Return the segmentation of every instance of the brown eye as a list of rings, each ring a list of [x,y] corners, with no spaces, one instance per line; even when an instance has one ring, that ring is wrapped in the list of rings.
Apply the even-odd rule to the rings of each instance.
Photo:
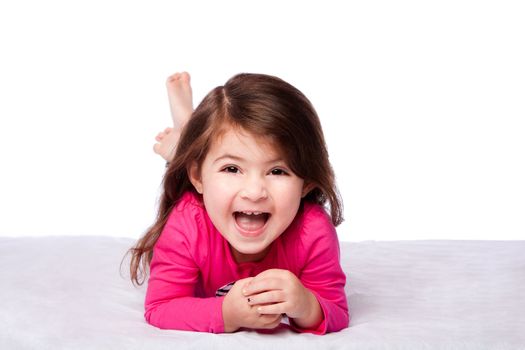
[[[238,173],[239,171],[237,167],[233,166],[228,166],[223,169],[224,172],[231,173]]]
[[[277,169],[273,169],[271,172],[272,175],[284,175],[288,174],[283,170],[278,168]]]

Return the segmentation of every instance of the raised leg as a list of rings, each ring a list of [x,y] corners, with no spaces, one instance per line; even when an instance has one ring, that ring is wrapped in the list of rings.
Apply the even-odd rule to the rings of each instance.
[[[175,153],[175,150],[182,130],[186,123],[190,118],[193,111],[192,92],[190,82],[190,75],[186,72],[172,74],[167,80],[166,84],[168,92],[168,96],[173,124],[173,127],[168,127],[154,138],[157,142],[154,146],[154,152],[158,154],[168,162],[172,160]]]

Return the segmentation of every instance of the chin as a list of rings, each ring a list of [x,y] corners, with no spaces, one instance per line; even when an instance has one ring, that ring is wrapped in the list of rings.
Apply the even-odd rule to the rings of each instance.
[[[242,254],[251,255],[256,255],[261,253],[265,251],[268,247],[248,247],[245,246],[241,247],[234,247],[235,250]]]
[[[262,247],[259,245],[256,247],[253,246],[251,247],[245,245],[241,246],[235,246],[230,244],[235,251],[234,255],[243,255],[239,259],[243,262],[254,261],[258,261],[263,259],[266,255],[269,249],[269,245]]]

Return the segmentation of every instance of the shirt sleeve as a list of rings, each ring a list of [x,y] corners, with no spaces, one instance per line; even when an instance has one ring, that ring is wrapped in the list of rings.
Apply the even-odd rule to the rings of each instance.
[[[335,229],[328,216],[321,207],[315,207],[305,213],[304,224],[304,230],[301,234],[301,239],[305,255],[304,267],[300,273],[299,278],[305,287],[309,289],[316,297],[321,307],[324,318],[320,325],[313,329],[307,329],[299,328],[291,319],[291,327],[297,331],[318,334],[338,331],[347,327],[350,319],[348,309],[347,300],[344,289],[346,281],[346,277],[340,264],[340,250],[338,238]]]
[[[182,210],[175,208],[154,247],[145,302],[145,318],[148,323],[162,329],[186,330],[217,333],[224,333],[224,324],[222,316],[222,307],[223,297],[199,298],[194,296],[199,277],[199,267],[192,254],[193,249],[198,243],[198,221],[195,215],[190,215],[191,209],[187,206]]]

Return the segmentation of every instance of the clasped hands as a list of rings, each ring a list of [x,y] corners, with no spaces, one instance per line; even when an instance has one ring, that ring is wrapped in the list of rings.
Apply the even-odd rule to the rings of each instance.
[[[322,310],[314,294],[304,286],[298,278],[290,271],[281,269],[269,269],[254,277],[238,280],[232,287],[224,299],[222,309],[225,328],[225,332],[234,332],[240,328],[263,329],[272,329],[278,326],[283,316],[287,315],[296,325],[302,328],[310,328],[318,326],[323,318]]]

